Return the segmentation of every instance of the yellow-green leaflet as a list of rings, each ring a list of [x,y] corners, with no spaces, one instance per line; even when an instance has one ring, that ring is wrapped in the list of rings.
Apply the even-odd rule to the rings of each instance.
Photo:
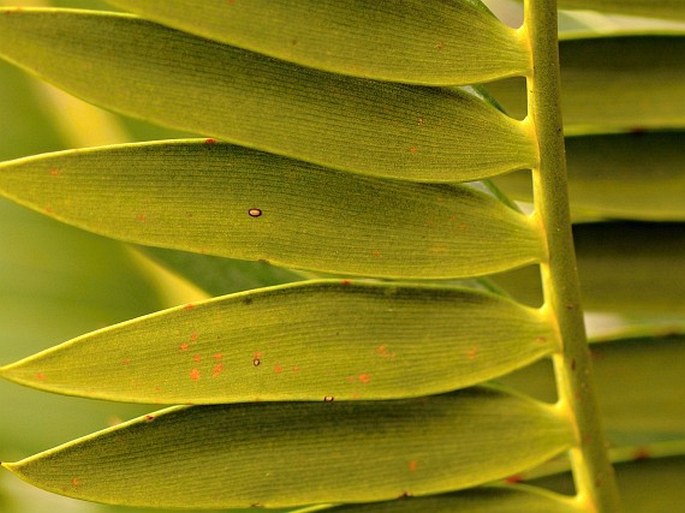
[[[229,3],[224,0],[205,0],[200,4],[192,0],[118,0],[110,2],[147,18],[204,37],[317,69],[367,78],[430,85],[472,84],[506,76],[521,75],[526,71],[528,58],[524,40],[490,13],[480,0],[453,0],[449,1],[421,0],[252,0],[245,2]]]
[[[88,334],[0,370],[2,376],[21,383],[56,392],[131,402],[183,404],[246,402],[257,400],[298,400],[383,399],[419,396],[461,388],[498,376],[553,352],[557,343],[551,325],[541,313],[494,295],[465,289],[375,284],[345,280],[310,282],[236,294],[162,312]]]
[[[624,513],[659,513],[680,511],[685,500],[685,487],[683,487],[683,476],[685,476],[685,456],[681,455],[669,457],[649,459],[649,455],[638,451],[635,455],[636,461],[617,464],[615,468],[621,493],[625,506]],[[566,474],[560,474],[535,481],[542,485],[566,493],[572,493],[573,487],[571,475]]]
[[[0,194],[74,225],[104,235],[131,242],[250,260],[264,259],[278,264],[323,271],[385,277],[462,277],[490,273],[538,261],[542,251],[538,228],[529,219],[490,196],[467,186],[433,185],[379,179],[326,169],[293,160],[209,140],[124,145],[49,154],[0,164]]]
[[[668,19],[676,18],[685,20],[685,1],[681,0],[559,0],[559,7],[563,9],[586,9],[606,12],[652,17],[660,17]]]
[[[69,10],[0,10],[0,55],[64,89],[95,104],[152,121],[338,169],[417,180],[467,181],[533,165],[537,158],[537,148],[527,125],[511,119],[470,92],[377,82],[321,72],[187,34],[131,16]]]
[[[65,495],[108,503],[121,503],[135,506],[217,508],[255,506],[278,507],[317,503],[368,502],[461,489],[501,478],[543,461],[569,447],[574,435],[565,418],[548,406],[495,390],[475,388],[446,395],[406,400],[365,402],[271,403],[178,407],[144,417],[5,466],[32,484]]]
[[[677,129],[685,126],[685,68],[685,35],[677,33],[635,35],[619,33],[615,35],[590,36],[586,35],[560,40],[562,97],[561,101],[566,134],[596,133],[652,129]],[[486,85],[487,89],[501,102],[508,113],[521,118],[525,113],[525,90],[518,81],[506,80]]]
[[[685,131],[577,136],[566,138],[566,149],[571,207],[576,214],[594,215],[627,219],[658,221],[685,221]],[[522,171],[495,178],[497,185],[511,197],[527,201],[532,201],[532,186],[529,172]]]
[[[637,314],[683,315],[685,308],[685,223],[674,223],[606,222],[576,225],[573,230],[581,285],[583,304],[586,310]],[[539,273],[536,268],[530,267],[524,269],[497,275],[494,280],[517,298],[531,304],[540,304]]]
[[[643,444],[650,441],[685,437],[685,336],[670,336],[617,339],[592,345],[594,379],[603,418],[608,437],[614,445],[627,444]],[[553,374],[546,362],[541,362],[500,379],[504,384],[548,401],[554,401],[556,396]]]
[[[542,489],[524,485],[519,485],[515,487],[482,487],[451,494],[431,496],[418,498],[403,498],[392,501],[367,504],[347,505],[326,510],[334,513],[472,513],[579,513],[583,510],[578,503],[574,503],[571,498],[548,492]]]

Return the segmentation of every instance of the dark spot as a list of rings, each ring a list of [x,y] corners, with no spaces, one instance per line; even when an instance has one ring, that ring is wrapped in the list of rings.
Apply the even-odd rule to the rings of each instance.
[[[649,452],[646,448],[640,448],[635,451],[633,458],[636,461],[642,461],[647,460],[651,458],[651,456]]]
[[[409,491],[405,491],[397,498],[400,499],[406,499],[412,497],[412,493],[408,492]]]
[[[254,358],[252,362],[253,366],[256,367],[260,366],[261,364],[261,360],[258,358]]]
[[[571,368],[574,372],[576,368],[576,360],[574,359],[572,359],[571,364]]]
[[[342,286],[347,286],[351,284],[351,280],[348,279],[344,279],[340,282]]]
[[[647,129],[643,127],[634,127],[629,129],[629,132],[631,135],[640,136],[646,133]]]
[[[244,297],[242,300],[243,304],[248,305],[252,304],[253,302],[253,298],[251,297]]]
[[[146,420],[144,421],[150,422],[154,421],[156,417],[153,415],[148,415],[150,414],[146,415],[145,415],[144,419]]]
[[[519,483],[523,480],[522,476],[518,474],[515,474],[510,476],[505,479],[506,483],[511,484],[515,484]]]
[[[251,217],[256,218],[261,217],[263,213],[261,209],[255,208],[250,208],[248,211],[248,215]]]
[[[217,140],[213,138],[208,138],[203,142],[207,145],[212,145],[216,144]]]
[[[323,399],[324,402],[333,402],[334,400],[334,396],[325,396]]]

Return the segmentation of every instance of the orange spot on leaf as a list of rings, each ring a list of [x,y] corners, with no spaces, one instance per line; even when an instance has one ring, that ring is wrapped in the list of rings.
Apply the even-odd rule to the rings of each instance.
[[[224,365],[220,363],[219,363],[214,366],[212,374],[212,377],[216,377],[220,376],[224,369]]]
[[[44,381],[46,378],[45,374],[41,372],[39,372],[35,374],[35,378],[40,381]]]
[[[477,356],[478,352],[478,349],[474,347],[471,347],[467,352],[467,358],[470,360],[475,360]]]
[[[365,374],[360,374],[358,377],[359,381],[365,384],[368,384],[371,380],[371,375],[369,374],[363,373]]]
[[[217,143],[216,139],[212,138],[206,138],[204,142],[207,145],[213,145]]]
[[[190,336],[190,340],[194,342],[197,341],[198,337],[198,334],[195,332],[193,332]]]
[[[224,356],[220,353],[217,353],[213,355],[213,359],[218,361],[222,359],[223,357]]]
[[[156,417],[153,415],[152,415],[149,414],[144,416],[145,421],[150,422],[154,420],[155,420]]]
[[[59,169],[57,168],[51,168],[49,171],[50,176],[55,177],[61,176],[60,175],[61,173]]]
[[[200,354],[196,354],[194,355],[193,356],[193,360],[198,363],[200,362],[202,358]]]
[[[378,346],[376,350],[376,353],[380,356],[384,358],[393,358],[397,355],[393,352],[389,351],[387,345],[385,344],[381,344],[383,345]]]
[[[409,148],[410,153],[412,154],[416,154],[417,152],[417,148],[414,146],[413,146]]]
[[[347,279],[344,279],[340,281],[341,285],[346,286],[350,285],[351,284],[351,280]]]
[[[273,372],[277,374],[279,374],[283,372],[283,368],[280,363],[276,363],[273,368]]]
[[[417,469],[418,465],[416,460],[412,460],[408,462],[408,467],[411,472],[415,472]]]
[[[201,375],[199,369],[194,368],[194,369],[191,370],[190,375],[190,379],[194,381],[198,381],[200,379]]]
[[[80,480],[76,477],[72,477],[71,481],[71,485],[74,487],[78,487],[80,484]]]
[[[510,476],[505,479],[506,483],[511,484],[515,484],[521,482],[523,479],[521,475],[516,474]]]
[[[146,222],[147,219],[145,214],[137,214],[135,219],[139,222]]]
[[[181,351],[187,351],[189,347],[189,344],[184,342],[185,343],[180,344],[179,349]]]
[[[193,310],[195,307],[195,305],[191,303],[187,303],[189,304],[184,305],[183,309],[187,311]]]
[[[378,251],[377,249],[372,251],[372,255],[377,258],[381,257],[381,253],[379,249]]]

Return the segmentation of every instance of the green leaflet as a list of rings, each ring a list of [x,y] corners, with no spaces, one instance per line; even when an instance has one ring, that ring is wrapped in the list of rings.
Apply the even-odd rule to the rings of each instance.
[[[562,95],[562,107],[566,134],[575,134],[652,129],[675,129],[685,127],[685,102],[677,101],[685,96],[685,36],[677,34],[645,35],[618,34],[611,36],[585,36],[560,40]],[[525,115],[525,91],[520,81],[506,80],[486,85],[487,89],[501,102],[507,112],[518,117]]]
[[[39,351],[61,340],[161,308],[155,292],[135,268],[120,244],[102,239],[55,222],[2,200],[0,204],[0,298],[0,360],[7,363],[27,353]],[[22,388],[4,381],[0,386],[0,402],[3,412],[0,416],[0,461],[14,458],[106,426],[114,419],[144,414],[145,409],[137,406],[65,398]]]
[[[620,339],[592,345],[594,379],[603,420],[609,438],[614,444],[637,443],[668,438],[685,438],[685,335]],[[555,386],[553,376],[547,362],[541,362],[499,379],[505,384],[523,392],[548,401],[555,401]]]
[[[375,79],[430,85],[450,85],[483,82],[506,76],[523,75],[527,69],[528,55],[524,40],[490,13],[480,0],[427,1],[423,0],[387,0],[380,2],[373,0],[254,0],[229,4],[224,0],[205,0],[201,6],[191,0],[117,0],[112,3],[135,12],[146,18],[204,37],[302,65],[337,73]]]
[[[503,374],[553,352],[556,338],[546,318],[540,313],[494,295],[465,289],[371,284],[346,280],[310,282],[232,295],[166,311],[97,331],[1,369],[2,377],[50,391],[121,401],[170,404],[224,403],[275,400],[385,399],[427,395],[465,387]]]
[[[681,315],[685,310],[685,231],[681,223],[668,223],[608,222],[573,226],[583,300],[583,305],[587,310],[631,314]],[[517,298],[531,304],[540,304],[539,274],[537,268],[530,267],[498,275],[492,279]]]
[[[683,479],[685,475],[685,456],[676,456],[664,458],[646,459],[647,455],[637,454],[637,461],[617,464],[615,468],[626,513],[659,513],[680,511],[685,500],[685,489],[683,485]],[[562,474],[537,480],[541,485],[565,492],[572,491],[573,487],[571,475]]]
[[[291,270],[273,266],[264,261],[256,262],[251,262],[173,250],[140,246],[136,250],[173,273],[186,279],[212,296],[223,295],[229,293],[303,280],[304,276]]]
[[[563,9],[585,9],[615,13],[652,17],[685,19],[685,2],[682,0],[559,0],[559,7]]]
[[[580,214],[639,220],[662,221],[685,221],[685,153],[682,149],[685,145],[685,132],[654,132],[627,134],[595,135],[566,137],[566,150],[572,211]],[[496,183],[511,197],[526,201],[532,201],[532,186],[529,172],[521,171],[496,178]]]
[[[404,498],[393,501],[354,505],[347,505],[327,510],[333,513],[451,513],[457,512],[462,513],[578,513],[584,510],[578,504],[574,504],[571,498],[550,493],[541,489],[523,485],[515,487],[483,487],[446,495],[429,496],[418,498]]]
[[[467,181],[533,165],[537,158],[537,150],[527,124],[511,119],[469,92],[383,83],[335,75],[293,65],[233,47],[222,45],[133,17],[84,11],[26,10],[19,12],[8,10],[0,18],[0,54],[88,101],[153,121],[339,169],[414,180]]]
[[[569,447],[573,437],[570,425],[549,406],[489,389],[469,389],[453,394],[408,400],[368,402],[271,403],[170,408],[5,466],[36,486],[74,497],[109,503],[163,507],[243,507],[257,504],[270,507],[337,502],[367,502],[392,499],[406,494],[421,495],[468,487],[506,476],[540,462]]]
[[[126,241],[242,259],[264,259],[282,265],[324,271],[386,277],[460,277],[487,274],[539,260],[542,251],[537,227],[528,219],[491,197],[469,187],[392,181],[339,172],[227,144],[196,141],[175,141],[158,143],[125,145],[57,153],[0,163],[0,192],[12,199],[77,226]]]

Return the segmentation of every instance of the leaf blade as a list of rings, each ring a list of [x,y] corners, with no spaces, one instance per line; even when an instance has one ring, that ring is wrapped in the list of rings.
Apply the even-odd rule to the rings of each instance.
[[[407,492],[418,495],[466,487],[512,473],[568,448],[573,436],[565,420],[549,407],[489,389],[470,389],[453,394],[425,399],[364,403],[347,402],[209,406],[169,409],[155,415],[153,420],[143,418],[5,466],[32,484],[66,495],[103,502],[162,507],[243,507],[257,504],[274,507],[316,503],[375,501],[395,498]],[[480,454],[479,462],[464,456],[475,452]],[[535,447],[528,441],[537,437]],[[416,418],[424,419],[418,426]]]
[[[190,0],[153,1],[131,1],[119,0],[112,3],[163,24],[223,43],[240,47],[284,60],[326,71],[374,79],[433,85],[465,85],[524,73],[527,67],[527,50],[514,30],[504,25],[478,1],[458,0],[450,3],[409,1],[372,2],[300,0],[296,2],[276,1],[253,1],[248,3],[228,5],[222,0],[204,2],[201,9]],[[308,24],[300,23],[306,17]]]
[[[171,404],[231,403],[248,401],[389,399],[420,396],[466,387],[505,373],[553,352],[557,344],[551,324],[541,313],[494,295],[463,289],[377,284],[345,280],[312,282],[257,290],[176,308],[100,330],[1,369],[0,375],[17,382],[55,392],[120,401]]]
[[[685,103],[673,100],[685,96],[685,37],[679,32],[652,35],[623,33],[595,37],[577,36],[560,40],[561,86],[561,100],[566,134],[604,133],[654,129],[678,129],[685,126]],[[525,115],[525,91],[520,82],[507,80],[488,84],[486,88],[502,103],[507,112],[519,118]]]
[[[681,149],[685,143],[685,131],[609,134],[567,137],[565,141],[569,179],[569,190],[572,211],[577,215],[593,215],[608,218],[653,221],[685,221],[685,172],[685,158]],[[525,201],[532,201],[532,190],[529,172],[517,172],[495,178],[496,183],[511,197]]]
[[[685,5],[682,1],[676,0],[564,0],[560,0],[559,4],[562,9],[588,9],[598,11],[642,16],[649,17],[657,17],[669,19],[685,19]]]
[[[178,128],[217,137],[239,144],[339,169],[415,180],[468,181],[531,165],[537,158],[537,151],[528,126],[508,117],[469,92],[374,82],[311,70],[196,37],[130,16],[62,10],[21,10],[0,17],[0,52],[8,59],[48,79],[63,88],[87,100],[118,111]]]
[[[0,192],[20,203],[87,230],[130,242],[249,260],[266,260],[280,265],[323,271],[387,277],[460,277],[484,274],[537,261],[542,253],[539,230],[528,218],[510,209],[493,198],[468,187],[424,184],[385,180],[339,172],[227,144],[191,140],[105,147],[51,154],[0,164]]]

